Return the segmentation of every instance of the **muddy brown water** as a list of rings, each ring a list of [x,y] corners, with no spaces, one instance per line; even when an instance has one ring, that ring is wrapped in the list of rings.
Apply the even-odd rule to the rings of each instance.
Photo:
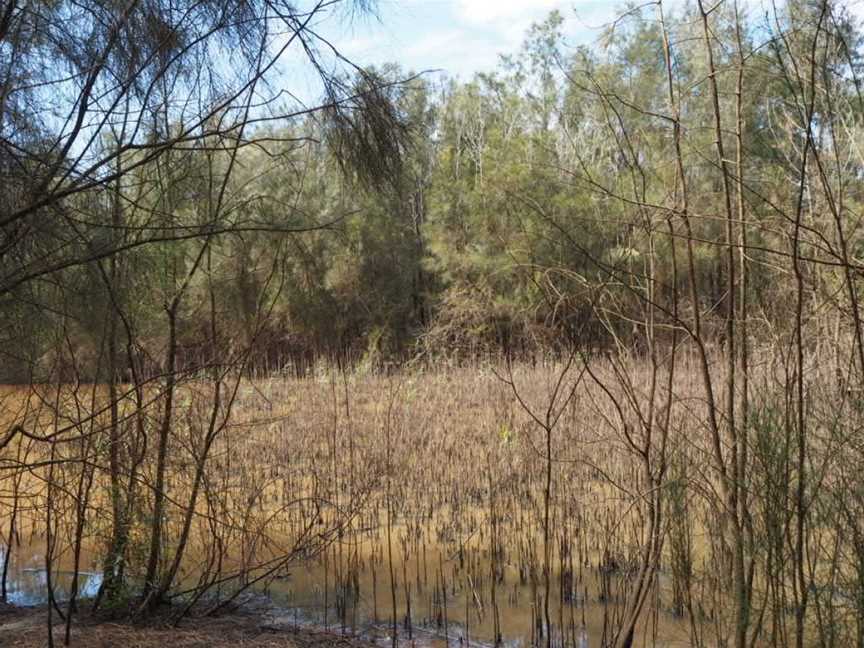
[[[335,585],[334,565],[338,560],[339,546],[330,546],[327,556],[291,564],[273,580],[257,589],[267,594],[283,613],[274,621],[279,624],[322,628],[390,644],[394,616],[387,563],[376,558],[377,547],[374,539],[351,543],[351,551],[360,551],[363,565],[347,587]],[[411,557],[394,564],[394,572],[398,572],[395,613],[399,643],[432,648],[474,645],[492,647],[495,643],[495,607],[490,599],[488,578],[477,582],[460,563],[460,557],[438,547],[426,550],[426,564]],[[602,645],[604,636],[608,639],[615,606],[597,599],[596,592],[600,585],[591,570],[585,570],[569,591],[561,592],[560,571],[554,575],[550,611],[553,627],[553,645],[583,648]],[[542,610],[543,588],[524,580],[515,566],[504,566],[496,586],[500,645],[516,647],[545,644]],[[13,551],[7,583],[8,602],[14,605],[29,606],[47,602],[44,547],[36,543]],[[637,645],[677,648],[689,645],[687,624],[664,611],[644,615]],[[103,578],[96,561],[85,551],[79,576],[79,597],[95,597]],[[61,558],[52,576],[56,599],[66,600],[72,580],[69,558]],[[482,551],[466,547],[463,556],[482,555]],[[446,596],[442,597],[441,574],[443,570]],[[403,573],[411,584],[407,597]],[[538,622],[538,604],[542,615]]]
[[[386,379],[368,378],[343,389],[337,381],[263,381],[240,389],[235,423],[214,448],[209,466],[230,508],[248,501],[250,514],[267,520],[294,495],[315,491],[316,496],[343,506],[362,491],[366,496],[364,508],[344,533],[316,557],[295,561],[261,587],[284,611],[281,623],[313,625],[390,642],[394,619],[399,643],[431,647],[503,644],[509,646],[545,645],[550,628],[545,626],[541,521],[542,463],[538,461],[531,430],[498,380],[450,373],[423,377],[395,388]],[[602,563],[604,551],[633,555],[639,532],[622,523],[634,506],[587,473],[580,463],[563,461],[555,466],[556,489],[552,501],[552,539],[549,612],[553,646],[602,646],[611,636],[628,580],[625,562]],[[8,585],[10,603],[32,605],[46,601],[45,551],[37,535],[23,533],[22,545],[13,547]],[[662,571],[638,627],[636,646],[689,646],[689,624],[669,613],[669,577]],[[94,595],[101,581],[97,540],[89,540],[82,554],[79,595]],[[180,501],[188,488],[190,462],[180,446],[172,450],[168,489]],[[199,527],[186,555],[184,583],[195,583],[208,539]],[[62,600],[72,579],[69,538],[60,538],[65,552],[58,557],[53,581]],[[285,509],[272,532],[289,536],[308,512]],[[629,471],[596,439],[584,448],[626,477]],[[386,536],[388,500],[394,503],[392,534],[394,605]],[[178,421],[197,414],[194,390],[178,399]],[[577,430],[586,424],[585,409],[574,408],[562,423]],[[387,464],[384,437],[390,434],[391,494],[381,476]]]

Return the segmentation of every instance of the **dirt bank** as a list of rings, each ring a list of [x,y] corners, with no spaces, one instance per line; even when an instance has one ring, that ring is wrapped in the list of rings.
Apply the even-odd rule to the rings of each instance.
[[[370,648],[373,643],[332,633],[306,628],[295,628],[291,620],[277,609],[258,605],[213,618],[186,618],[176,627],[172,627],[167,618],[154,620],[142,625],[119,621],[107,621],[92,617],[83,610],[73,625],[70,645],[82,648],[230,648]],[[0,648],[41,648],[47,645],[46,624],[46,612],[44,608],[18,608],[0,604]],[[65,627],[55,614],[54,637],[56,646],[63,646]]]

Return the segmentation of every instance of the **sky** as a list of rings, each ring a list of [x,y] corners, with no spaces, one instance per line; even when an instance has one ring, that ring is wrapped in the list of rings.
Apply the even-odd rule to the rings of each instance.
[[[332,9],[338,14],[324,13],[312,27],[337,48],[341,54],[359,66],[398,62],[404,71],[423,72],[429,70],[441,70],[448,76],[468,80],[477,72],[494,70],[501,54],[511,54],[517,51],[532,23],[541,22],[554,10],[559,10],[564,20],[562,27],[565,47],[595,44],[605,27],[622,14],[626,0],[371,0],[377,9],[370,15],[356,15],[348,20],[343,9]],[[299,97],[317,97],[317,78],[307,69],[294,87]],[[770,13],[774,0],[737,0],[751,13]],[[844,4],[860,22],[864,16],[864,0],[843,0]],[[692,0],[662,0],[667,12],[673,12]],[[632,0],[632,5],[653,4],[650,0]],[[295,51],[303,67],[303,51]],[[705,0],[709,4],[733,0]]]
[[[575,45],[590,42],[598,37],[600,29],[614,16],[616,3],[602,0],[377,0],[377,17],[363,16],[350,21],[327,21],[327,38],[349,59],[361,65],[398,61],[405,70],[421,71],[439,68],[449,75],[468,79],[476,72],[494,69],[501,53],[513,53],[519,47],[527,30],[533,22],[542,22],[552,10],[559,10],[565,19],[563,30],[568,42]]]

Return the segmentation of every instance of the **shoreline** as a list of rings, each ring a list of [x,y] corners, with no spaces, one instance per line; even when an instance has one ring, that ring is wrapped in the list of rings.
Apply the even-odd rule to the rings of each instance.
[[[133,622],[128,619],[116,619],[91,615],[85,605],[80,609],[72,625],[70,646],[86,648],[227,648],[236,646],[247,648],[369,648],[375,645],[373,641],[312,627],[293,624],[281,608],[276,607],[271,601],[257,597],[233,610],[214,617],[197,617],[193,615],[184,618],[175,626],[170,614],[157,615],[145,622]],[[0,603],[0,648],[41,648],[47,644],[46,631],[46,606],[21,607]],[[53,627],[55,646],[62,646],[65,634],[65,622],[55,613]]]

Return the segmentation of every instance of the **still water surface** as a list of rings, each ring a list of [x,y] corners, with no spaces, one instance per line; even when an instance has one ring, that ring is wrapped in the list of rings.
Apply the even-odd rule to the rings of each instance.
[[[264,589],[279,609],[273,620],[276,625],[320,628],[364,637],[382,644],[391,643],[393,607],[385,569],[368,567],[362,570],[356,581],[356,595],[346,596],[333,588],[333,576],[319,560],[296,565]],[[437,648],[494,645],[494,624],[489,600],[462,586],[456,576],[447,587],[447,608],[443,610],[436,585],[424,581],[421,568],[413,561],[396,566],[400,574],[403,568],[414,583],[411,594],[410,625],[408,619],[408,598],[400,584],[397,588],[396,614],[399,643],[422,648]],[[603,645],[609,629],[604,627],[604,618],[610,610],[591,598],[587,585],[584,593],[562,603],[558,591],[551,605],[556,645],[568,648],[586,648]],[[526,648],[534,642],[545,645],[536,625],[537,591],[520,581],[517,572],[507,569],[497,597],[501,632],[500,644],[506,648]],[[44,566],[44,549],[23,547],[12,553],[7,583],[8,603],[23,606],[42,604],[47,601],[47,581]],[[667,613],[646,616],[637,645],[678,648],[689,645],[687,626]],[[102,580],[97,564],[86,555],[82,563],[88,569],[79,572],[79,598],[95,597]],[[60,602],[67,599],[74,572],[67,568],[53,572],[54,595]],[[562,623],[566,630],[563,638],[558,629]],[[0,566],[5,557],[0,546]]]

